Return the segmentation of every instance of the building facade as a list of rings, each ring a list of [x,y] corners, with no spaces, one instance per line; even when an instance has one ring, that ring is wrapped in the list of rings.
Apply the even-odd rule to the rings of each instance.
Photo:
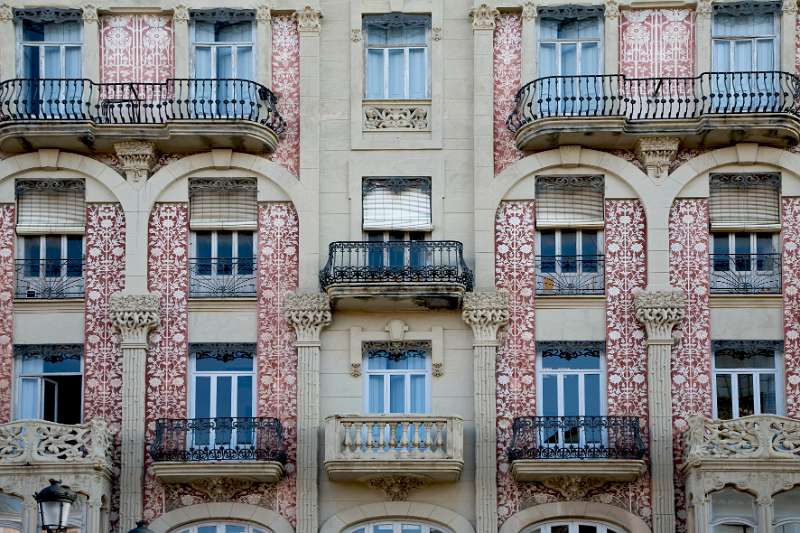
[[[77,3],[68,0],[14,0],[0,6],[0,228],[0,533],[40,531],[33,493],[57,478],[77,492],[68,531],[86,533],[126,532],[143,518],[156,533],[798,533],[800,524],[800,24],[795,1],[721,1],[315,0]]]

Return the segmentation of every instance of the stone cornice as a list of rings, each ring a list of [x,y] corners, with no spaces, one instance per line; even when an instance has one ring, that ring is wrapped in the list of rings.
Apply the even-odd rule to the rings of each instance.
[[[493,344],[497,342],[497,333],[500,328],[507,323],[509,319],[508,298],[506,293],[502,291],[493,292],[465,293],[462,316],[463,320],[472,328],[476,345],[485,344]]]
[[[159,297],[154,294],[134,294],[116,293],[111,296],[109,304],[109,316],[114,324],[119,330],[121,334],[123,347],[145,347],[147,343],[147,334],[159,324]]]
[[[287,296],[284,313],[288,322],[296,331],[298,343],[311,343],[318,344],[321,330],[331,322],[332,317],[329,297],[323,293],[297,293]]]
[[[681,291],[674,290],[670,291],[637,291],[634,296],[635,316],[645,327],[648,337],[648,343],[653,344],[663,343],[668,345],[673,343],[672,329],[683,319],[685,312],[685,294]]]

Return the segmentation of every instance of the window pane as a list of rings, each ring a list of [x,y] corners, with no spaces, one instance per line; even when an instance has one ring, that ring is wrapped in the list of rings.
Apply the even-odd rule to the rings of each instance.
[[[751,374],[740,374],[737,376],[738,390],[738,399],[739,417],[749,416],[755,414],[754,404],[753,375]]]
[[[23,41],[29,41],[40,42],[44,41],[44,23],[32,21],[24,18],[22,22],[23,34]]]
[[[725,72],[730,72],[730,43],[727,41],[715,40],[713,44],[713,52],[712,63],[714,71]],[[720,76],[716,81],[712,90],[715,92],[725,92],[720,90],[724,85],[724,77]]]
[[[416,99],[422,99],[427,98],[427,70],[426,53],[425,49],[419,48],[409,49],[409,98]]]
[[[384,92],[384,49],[370,49],[367,53],[367,80],[366,97],[369,99],[380,99],[385,97]]]
[[[746,41],[738,40],[734,42],[734,71],[739,72],[753,71],[753,45],[751,41]]]
[[[729,487],[711,494],[712,510],[712,521],[732,518],[756,522],[755,511],[755,498],[749,494]],[[742,530],[740,525],[738,531]]]
[[[373,533],[393,533],[393,524],[377,524],[373,526]]]
[[[217,376],[216,399],[216,417],[230,417],[232,413],[231,396],[232,385],[230,376]]]
[[[49,277],[57,277],[61,275],[61,236],[47,236],[45,239],[45,251],[46,261],[45,265],[46,273],[45,275]]]
[[[402,49],[388,49],[389,56],[388,61],[389,70],[388,93],[388,98],[402,98],[406,97],[405,90],[405,51]]]
[[[566,375],[564,378],[564,409],[563,416],[579,416],[579,377],[576,375]]]
[[[751,259],[749,255],[751,252],[751,243],[750,234],[746,233],[735,233],[735,248],[737,256],[735,260],[736,270],[739,271],[750,271]]]
[[[416,524],[402,524],[401,529],[402,533],[422,533],[422,529],[420,525]]]
[[[771,39],[761,39],[756,41],[756,70],[763,71],[770,71],[774,69],[774,41]]]
[[[384,376],[380,375],[377,376],[373,375],[369,376],[368,397],[369,412],[374,413],[381,414],[385,412],[384,403]]]
[[[577,232],[574,230],[561,230],[561,272],[577,272],[577,262],[575,258],[577,254]]]
[[[558,525],[553,525],[550,529],[551,533],[569,533],[569,526],[566,524],[560,524]]]
[[[39,400],[39,378],[22,378],[19,405],[20,410],[17,416],[18,419],[38,419],[42,415],[38,412]]]
[[[540,61],[539,68],[539,73],[540,77],[554,76],[558,74],[557,70],[556,51],[556,43],[541,43],[539,49],[539,57]],[[543,96],[555,97],[554,93],[550,94],[543,94]]]
[[[217,47],[216,76],[217,79],[229,78],[233,78],[233,54],[232,47]]]
[[[208,356],[198,356],[196,360],[196,370],[201,372],[218,371],[226,372],[241,371],[253,371],[253,357],[237,357],[232,359],[224,360]]]
[[[425,387],[426,377],[423,375],[411,375],[411,399],[410,413],[426,413],[426,401]]]
[[[760,392],[759,390],[761,414],[776,414],[776,399],[775,376],[771,374],[759,374],[759,382]]]
[[[578,20],[579,37],[582,39],[599,39],[600,35],[601,19],[596,17],[589,18]]]
[[[40,273],[40,239],[37,235],[36,237],[25,237],[23,242],[24,254],[26,260],[24,276],[37,277]]]
[[[198,275],[210,275],[212,272],[212,236],[211,232],[197,232],[195,235],[197,263],[196,264],[196,270]]]
[[[53,422],[58,422],[58,384],[56,381],[47,379],[42,380],[43,392],[42,419]]]
[[[565,76],[574,75],[578,74],[577,46],[574,44],[567,44],[565,43],[561,45],[561,52],[560,56],[561,62],[561,70],[560,75]]]
[[[211,47],[195,47],[195,60],[194,69],[196,78],[209,79],[213,77],[212,74]]]
[[[581,47],[580,70],[582,75],[592,75],[599,74],[601,62],[598,43],[583,43]],[[580,88],[588,92],[588,96],[593,97],[601,96],[601,88],[593,85],[588,85],[590,81],[583,81],[588,84]]]
[[[211,398],[210,387],[211,378],[207,376],[197,376],[195,380],[194,403],[195,409],[194,408],[196,418],[210,418],[210,399]]]
[[[582,231],[582,252],[583,256],[581,268],[583,272],[594,273],[598,271],[599,264],[597,260],[598,250],[598,235],[596,231]]]
[[[717,374],[716,379],[717,411],[717,417],[724,420],[733,419],[733,410],[731,386],[731,374]]]
[[[542,367],[548,369],[600,369],[600,359],[598,350],[588,349],[577,351],[563,351],[556,349],[549,349],[543,346],[542,351]]]
[[[770,255],[773,254],[773,235],[769,234],[756,234],[756,250],[759,255],[756,267],[758,271],[771,271],[776,270],[777,265],[773,265],[773,257]]]
[[[592,525],[580,524],[578,528],[578,533],[597,533],[597,527]]]
[[[542,378],[542,402],[543,402],[541,410],[542,416],[558,416],[557,376],[550,374],[545,374]]]
[[[232,263],[231,259],[233,256],[232,240],[233,236],[232,232],[222,231],[217,232],[217,275],[230,275],[232,272]]]
[[[236,416],[241,417],[253,417],[253,378],[250,376],[237,376],[237,409]]]
[[[65,48],[65,60],[64,77],[74,79],[82,77],[82,47],[70,46]],[[73,88],[72,94],[65,95],[71,98],[78,96]],[[71,106],[66,110],[77,112],[78,110]]]
[[[541,231],[541,253],[542,257],[541,264],[541,271],[551,273],[556,271],[556,262],[553,256],[556,256],[556,236],[555,231]]]
[[[45,52],[44,65],[44,77],[53,79],[62,77],[61,62],[61,48],[56,46],[47,46],[43,48]],[[50,92],[49,99],[57,99],[57,88],[52,88]]]
[[[241,275],[249,275],[253,274],[254,268],[254,248],[253,246],[254,234],[247,232],[240,232],[238,235],[237,251],[238,263],[238,273]]]
[[[744,354],[736,351],[718,350],[715,355],[715,364],[717,368],[731,369],[750,368],[775,368],[775,358],[774,353],[768,354],[762,350],[756,351],[751,354]]]
[[[226,525],[225,526],[225,533],[245,533],[247,528],[245,526],[228,524]]]
[[[80,277],[82,274],[82,236],[70,235],[67,238],[67,276],[74,277]]]
[[[62,360],[42,360],[42,373],[81,373],[81,362],[79,358],[69,357]]]
[[[236,52],[236,73],[235,77],[239,79],[249,80],[253,78],[253,62],[252,47],[238,46]],[[247,100],[250,96],[244,95],[247,97],[238,96],[238,98]]]
[[[587,374],[584,378],[584,416],[602,416],[600,404],[601,402],[600,385],[600,376],[597,374]]]
[[[401,375],[390,375],[390,413],[404,413],[406,408],[405,395],[405,376]]]

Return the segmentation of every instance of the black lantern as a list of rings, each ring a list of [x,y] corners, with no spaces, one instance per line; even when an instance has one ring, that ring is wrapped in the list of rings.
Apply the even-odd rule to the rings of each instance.
[[[128,533],[153,533],[153,531],[146,527],[148,524],[148,522],[143,520],[141,521],[137,521],[136,523],[137,527],[129,531]]]
[[[57,533],[66,531],[68,525],[68,521],[70,509],[77,497],[76,493],[70,490],[68,486],[62,486],[60,481],[51,479],[49,486],[43,489],[34,495],[38,505],[41,528],[49,533]]]

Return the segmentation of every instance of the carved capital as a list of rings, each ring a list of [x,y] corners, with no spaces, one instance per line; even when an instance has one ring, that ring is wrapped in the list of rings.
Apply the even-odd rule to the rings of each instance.
[[[319,32],[321,26],[320,21],[322,17],[322,13],[318,10],[314,9],[307,5],[304,9],[295,13],[298,23],[298,31],[315,32]]]
[[[368,485],[372,488],[383,491],[391,501],[407,501],[410,492],[428,484],[428,481],[423,478],[415,476],[388,476],[386,477],[373,478],[368,481]]]
[[[580,500],[590,491],[601,487],[606,484],[606,480],[584,476],[560,476],[547,479],[541,482],[544,486],[559,493],[567,500]]]
[[[472,329],[476,344],[495,344],[497,340],[497,333],[500,328],[507,323],[509,319],[508,298],[506,293],[502,291],[495,292],[465,293],[462,318]]]
[[[672,329],[683,319],[685,312],[685,295],[683,291],[639,291],[634,294],[635,316],[645,327],[648,337],[648,343],[653,344],[660,343],[664,344],[673,342]]]
[[[13,11],[11,7],[6,4],[2,4],[4,5],[0,5],[0,22],[13,22]]]
[[[522,6],[522,19],[525,21],[532,21],[536,19],[538,15],[538,10],[535,3],[532,1],[525,1]]]
[[[183,5],[179,5],[174,8],[173,13],[173,20],[177,23],[188,23],[189,19],[189,11],[187,6]]]
[[[255,16],[257,23],[270,23],[272,19],[271,14],[271,7],[268,3],[257,7]]]
[[[676,157],[680,143],[680,139],[676,137],[644,137],[638,140],[636,147],[636,152],[639,159],[646,169],[649,176],[654,179],[660,181],[664,179],[668,176],[670,166]]]
[[[82,17],[85,22],[91,22],[98,23],[98,15],[97,8],[91,4],[83,6],[82,11]]]
[[[712,4],[712,0],[698,0],[696,10],[696,14],[698,18],[703,18],[710,19],[713,11]]]
[[[121,163],[122,168],[125,172],[128,181],[137,186],[143,185],[149,177],[149,173],[156,161],[156,151],[154,143],[142,141],[125,141],[114,144],[114,149]]]
[[[784,0],[782,5],[782,9],[783,13],[790,15],[796,15],[798,12],[798,6],[796,0]]]
[[[605,0],[605,4],[604,15],[606,19],[614,20],[618,19],[620,13],[619,4],[618,0]]]
[[[116,293],[111,296],[109,304],[109,315],[114,325],[120,330],[123,345],[146,347],[148,333],[159,324],[159,297],[154,294],[134,294]]]
[[[472,22],[472,26],[473,30],[493,30],[496,24],[495,19],[499,14],[498,10],[484,3],[477,7],[470,10],[470,15]]]
[[[323,293],[295,293],[287,297],[285,308],[285,318],[296,331],[298,343],[319,343],[320,331],[331,322],[332,317],[329,297]]]

